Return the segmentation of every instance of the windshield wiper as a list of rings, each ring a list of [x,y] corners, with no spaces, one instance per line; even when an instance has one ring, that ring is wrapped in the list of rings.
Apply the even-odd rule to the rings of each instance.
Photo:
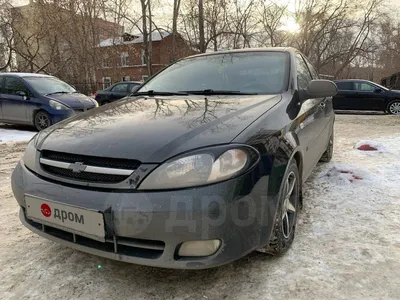
[[[182,92],[190,94],[201,95],[257,95],[258,93],[243,92],[239,91],[227,90],[220,90],[207,89],[203,90],[194,90],[182,91]]]
[[[58,92],[47,93],[45,96],[56,94],[69,94],[69,92],[65,91],[56,91]]]
[[[145,92],[136,92],[132,94],[133,96],[140,95],[158,96],[163,96],[184,95],[188,95],[188,93],[184,92],[173,92],[159,91],[149,90]]]

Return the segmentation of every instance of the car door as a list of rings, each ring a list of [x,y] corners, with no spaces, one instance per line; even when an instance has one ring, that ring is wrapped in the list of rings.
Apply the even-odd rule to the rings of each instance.
[[[29,117],[27,111],[27,97],[30,93],[29,90],[21,79],[16,77],[5,76],[4,81],[4,87],[2,91],[1,97],[2,107],[2,117],[3,121],[6,121],[18,123],[29,123]],[[23,92],[26,96],[22,96]]]
[[[385,91],[379,88],[375,85],[371,83],[367,82],[355,82],[355,93],[354,100],[355,106],[357,110],[384,110],[385,106]]]
[[[308,177],[311,172],[325,150],[327,143],[327,139],[324,134],[328,122],[325,116],[326,98],[317,98],[315,99],[305,99],[302,104],[300,112],[301,121],[299,125],[300,129],[298,136],[302,145],[302,150],[304,162],[303,172],[304,178]],[[314,79],[308,66],[305,60],[301,54],[297,52],[296,57],[296,68],[298,89],[302,90],[306,89],[309,82]]]
[[[336,96],[334,96],[333,101],[333,107],[334,109],[343,110],[356,109],[357,105],[358,107],[357,101],[355,98],[355,93],[356,93],[355,89],[354,82],[350,81],[343,81],[341,82],[336,82],[336,84],[338,88],[338,92]]]
[[[130,93],[128,92],[129,84],[127,83],[119,83],[121,84],[116,84],[111,90],[111,100],[114,101],[122,98],[128,95]]]

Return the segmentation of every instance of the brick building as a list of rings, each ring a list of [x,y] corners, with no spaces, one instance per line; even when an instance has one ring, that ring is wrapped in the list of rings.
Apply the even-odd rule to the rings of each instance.
[[[100,42],[99,47],[101,58],[101,65],[97,68],[96,77],[103,82],[103,89],[116,82],[132,80],[135,81],[145,81],[148,77],[147,62],[144,53],[143,37],[141,34],[133,35],[125,33],[122,37],[106,39]],[[176,53],[172,57],[173,39],[170,33],[163,31],[157,31],[152,33],[152,70],[153,74],[170,64],[173,60],[185,57],[196,53],[179,34],[176,37]]]

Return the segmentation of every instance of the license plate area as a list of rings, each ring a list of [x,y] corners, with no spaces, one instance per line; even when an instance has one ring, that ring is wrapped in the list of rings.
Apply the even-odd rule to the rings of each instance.
[[[74,206],[68,205],[51,200],[45,199],[30,195],[25,195],[26,213],[27,218],[39,223],[75,234],[100,241],[105,242],[104,216],[101,212]]]

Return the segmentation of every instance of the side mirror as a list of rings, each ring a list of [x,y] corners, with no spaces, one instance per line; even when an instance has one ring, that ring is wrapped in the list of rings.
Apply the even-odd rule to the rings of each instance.
[[[336,95],[338,91],[338,89],[336,85],[333,81],[328,80],[318,79],[319,80],[314,80],[310,81],[305,91],[308,97],[313,98],[317,98],[332,97]]]
[[[138,85],[134,86],[131,90],[131,93],[135,93],[140,87],[142,85]]]
[[[383,89],[377,88],[373,91],[376,93],[380,93],[383,91],[381,90]]]
[[[28,98],[28,97],[24,91],[18,91],[17,90],[16,95],[23,97],[24,100],[27,100]]]

